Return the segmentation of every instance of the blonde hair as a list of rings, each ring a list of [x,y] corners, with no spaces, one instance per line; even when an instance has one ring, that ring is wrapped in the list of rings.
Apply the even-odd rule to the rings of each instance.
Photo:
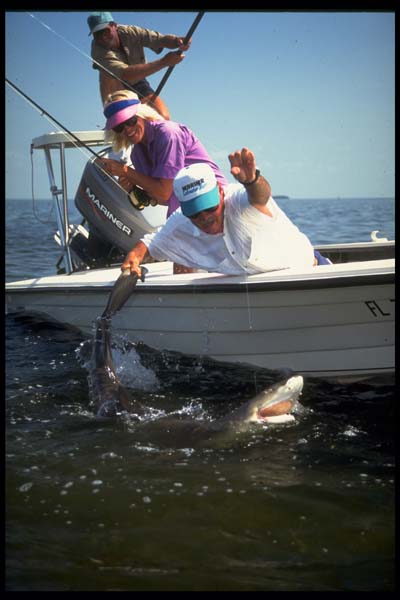
[[[105,141],[112,144],[114,152],[119,152],[120,150],[127,149],[131,146],[131,142],[124,132],[118,134],[112,130],[106,130],[105,135]],[[164,117],[157,112],[156,110],[147,104],[141,103],[136,114],[138,116],[145,120],[154,121],[165,121]],[[109,94],[105,100],[104,107],[105,108],[112,102],[123,99],[139,99],[136,93],[126,89],[122,89]]]

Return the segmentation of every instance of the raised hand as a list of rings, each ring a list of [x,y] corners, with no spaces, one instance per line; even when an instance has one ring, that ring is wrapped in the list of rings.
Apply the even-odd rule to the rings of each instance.
[[[251,182],[255,179],[256,173],[256,162],[254,153],[245,146],[242,150],[238,150],[229,155],[229,159],[231,167],[231,172],[237,181],[242,184]]]

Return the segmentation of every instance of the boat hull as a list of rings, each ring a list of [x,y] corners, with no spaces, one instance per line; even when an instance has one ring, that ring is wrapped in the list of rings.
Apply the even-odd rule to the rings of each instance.
[[[302,273],[290,270],[244,277],[229,277],[203,273],[172,276],[169,262],[149,265],[149,273],[145,283],[139,285],[122,310],[113,319],[113,331],[134,342],[142,342],[152,348],[211,358],[220,362],[236,363],[269,369],[290,369],[305,376],[331,379],[350,380],[392,373],[394,368],[394,259],[318,267]],[[6,298],[9,311],[27,310],[41,313],[91,334],[93,320],[104,310],[110,291],[119,273],[119,269],[104,269],[97,272],[76,273],[66,277],[50,277],[7,285]]]

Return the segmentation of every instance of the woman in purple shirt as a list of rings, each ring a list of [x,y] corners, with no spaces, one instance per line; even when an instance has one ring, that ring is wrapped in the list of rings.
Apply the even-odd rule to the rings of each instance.
[[[112,143],[115,151],[129,148],[133,145],[131,159],[134,169],[120,162],[110,159],[101,159],[102,166],[110,174],[119,178],[119,183],[129,192],[137,185],[159,204],[168,206],[167,218],[180,206],[173,190],[173,179],[180,169],[191,164],[201,162],[208,163],[215,173],[217,180],[225,187],[228,183],[218,166],[211,159],[203,145],[187,126],[165,119],[148,105],[141,103],[136,95],[128,90],[121,90],[108,96],[103,113],[107,117],[106,127],[108,138]]]

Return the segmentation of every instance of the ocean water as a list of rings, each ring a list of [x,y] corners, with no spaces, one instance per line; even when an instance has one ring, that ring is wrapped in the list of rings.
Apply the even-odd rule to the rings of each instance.
[[[195,446],[190,437],[180,438],[155,430],[139,430],[126,420],[106,421],[96,418],[90,406],[85,357],[86,338],[61,326],[33,321],[30,317],[8,315],[5,320],[6,346],[6,591],[394,591],[395,417],[394,381],[343,385],[306,379],[301,401],[305,409],[293,423],[272,427],[255,426],[212,447]],[[273,374],[155,355],[144,361],[135,349],[124,353],[123,340],[116,339],[115,361],[120,377],[131,393],[158,414],[186,415],[192,418],[214,419],[234,408],[275,379]],[[394,199],[290,199],[277,201],[315,244],[369,240],[371,230],[379,230],[379,236],[394,239]],[[44,224],[33,217],[31,200],[6,201],[6,281],[53,273],[60,254],[52,236],[56,228],[50,202],[36,201],[35,212]],[[72,210],[72,221],[79,222],[78,215]]]

